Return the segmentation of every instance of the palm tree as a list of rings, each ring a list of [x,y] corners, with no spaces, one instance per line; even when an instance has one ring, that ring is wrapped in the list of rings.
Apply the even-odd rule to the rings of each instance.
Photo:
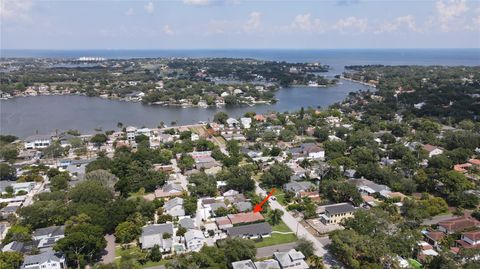
[[[278,209],[273,209],[275,210],[271,210],[268,214],[269,218],[269,223],[273,225],[276,225],[280,223],[281,219],[282,215],[283,217],[284,212]]]
[[[310,266],[310,268],[315,269],[322,269],[324,268],[323,257],[317,256],[318,255],[314,255],[309,258]]]
[[[117,124],[117,128],[120,129],[124,128],[123,127],[123,123],[122,122],[118,122]]]

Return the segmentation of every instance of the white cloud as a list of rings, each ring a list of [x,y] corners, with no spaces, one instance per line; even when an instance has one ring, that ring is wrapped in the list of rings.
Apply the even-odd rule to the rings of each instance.
[[[174,35],[175,33],[172,28],[168,25],[164,25],[163,28],[163,33],[170,36]]]
[[[351,17],[344,18],[339,20],[333,27],[334,29],[338,30],[342,33],[345,33],[350,31],[352,29],[353,33],[364,32],[366,31],[368,27],[368,23],[366,19],[361,19],[354,16],[349,16]]]
[[[469,9],[466,5],[466,0],[438,0],[436,3],[436,7],[438,18],[442,31],[449,31],[450,29],[449,22],[459,17]]]
[[[205,6],[211,4],[211,1],[209,0],[184,0],[183,2],[188,5],[194,5]]]
[[[126,10],[124,14],[127,16],[131,16],[134,15],[134,10],[131,8],[130,7],[127,11]]]
[[[471,21],[471,25],[469,25],[465,26],[465,29],[471,31],[479,31],[480,33],[480,7],[476,9],[475,10],[475,14],[472,19]]]
[[[183,0],[183,3],[187,5],[198,6],[220,5],[227,4],[238,5],[242,1],[238,0]]]
[[[261,23],[261,16],[262,16],[260,12],[251,12],[249,16],[251,17],[249,19],[244,27],[244,29],[247,33],[251,33],[260,29]]]
[[[155,10],[155,8],[153,2],[151,2],[147,3],[144,7],[145,11],[150,14],[152,14]]]
[[[32,8],[33,4],[33,0],[0,0],[0,18],[7,20],[18,21],[31,21],[30,14],[29,14]]]
[[[311,19],[311,15],[312,14],[308,13],[306,14],[300,14],[295,17],[294,20],[291,25],[294,30],[298,30],[306,32],[324,32],[325,28],[319,18]]]
[[[398,17],[392,22],[386,23],[380,26],[379,29],[374,32],[375,34],[379,34],[387,32],[387,33],[396,31],[398,29],[404,26],[410,30],[414,32],[420,32],[420,30],[416,25],[416,23],[414,17],[410,15]]]

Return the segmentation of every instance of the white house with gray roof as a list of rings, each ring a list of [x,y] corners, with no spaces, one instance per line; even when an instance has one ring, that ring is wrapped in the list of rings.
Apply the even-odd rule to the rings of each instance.
[[[184,236],[185,238],[185,243],[188,250],[194,251],[198,251],[202,248],[205,243],[205,238],[203,234],[200,230],[191,229],[186,232]]]
[[[24,141],[24,148],[27,149],[41,149],[46,148],[51,145],[52,141],[51,136],[49,135],[32,135],[34,136],[27,137]]]
[[[297,196],[301,193],[299,192],[304,192],[315,189],[316,187],[313,183],[306,181],[293,181],[295,182],[291,182],[284,184],[283,189],[288,192],[293,192]]]
[[[324,209],[324,214],[320,214],[320,220],[325,224],[340,224],[344,219],[353,217],[356,210],[356,209],[352,204],[348,203],[337,203],[339,204],[334,204],[325,206]]]
[[[183,198],[177,197],[174,198],[166,202],[163,207],[166,213],[174,217],[178,217],[185,216],[185,211],[183,207],[183,202],[184,202]]]
[[[294,249],[289,250],[291,251],[285,252],[274,252],[273,256],[274,256],[275,260],[277,260],[279,264],[281,269],[308,269],[309,267],[305,261],[305,256],[300,252]]]
[[[278,261],[277,261],[273,259],[269,259],[267,260],[254,262],[256,269],[280,269],[280,265],[279,265]]]
[[[43,228],[36,229],[33,234],[32,237],[33,240],[37,240],[39,241],[38,246],[39,249],[50,247],[51,247],[59,240],[64,237],[65,230],[65,226],[61,225],[63,226],[54,226]]]
[[[186,218],[181,218],[178,222],[179,225],[186,229],[195,229],[196,227],[195,220],[190,217],[184,217]]]
[[[139,239],[142,249],[151,249],[157,244],[162,252],[167,252],[171,251],[172,243],[172,238],[164,239],[163,236],[165,234],[170,234],[171,238],[173,235],[173,227],[172,223],[166,223],[164,224],[156,224],[144,226],[142,229],[142,233],[140,239]]]
[[[255,265],[251,259],[247,259],[249,260],[244,260],[240,261],[232,262],[232,268],[235,269],[256,269]]]
[[[47,251],[36,255],[25,255],[23,265],[19,268],[24,269],[62,269],[66,268],[66,264],[64,256],[58,253],[56,253],[52,250]]]

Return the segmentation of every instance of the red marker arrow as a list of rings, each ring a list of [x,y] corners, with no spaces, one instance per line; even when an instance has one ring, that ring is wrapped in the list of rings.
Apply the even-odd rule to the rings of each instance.
[[[275,190],[275,188],[272,188],[271,192],[267,194],[267,195],[260,204],[255,205],[253,212],[256,213],[262,211],[262,207],[269,198],[271,197]]]

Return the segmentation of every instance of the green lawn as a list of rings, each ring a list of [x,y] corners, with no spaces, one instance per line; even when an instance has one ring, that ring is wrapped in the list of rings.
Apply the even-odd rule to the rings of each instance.
[[[135,253],[141,253],[141,249],[137,246],[128,248],[127,249],[123,249],[119,246],[116,246],[115,251],[116,263],[119,263],[120,261],[121,256],[124,254],[131,254],[135,255]],[[166,264],[168,260],[162,259],[161,261],[157,262],[148,261],[148,262],[140,266],[143,268],[153,267],[155,266],[164,265]]]
[[[410,265],[414,268],[416,269],[420,269],[423,268],[422,264],[417,261],[418,260],[412,259],[410,259],[408,260]]]
[[[273,232],[274,231],[283,232],[291,232],[291,231],[286,224],[283,221],[278,224],[272,227]]]
[[[281,234],[271,233],[273,234],[269,237],[265,238],[260,241],[255,241],[255,247],[260,248],[258,247],[263,247],[281,244],[293,242],[297,241],[297,237],[294,233],[290,234]],[[282,221],[281,223],[272,227],[273,232],[274,231],[283,232],[291,232],[291,231]]]
[[[274,195],[276,199],[280,204],[285,206],[286,204],[285,197],[284,199],[285,195],[284,191],[280,188],[278,188],[277,190],[276,188]]]

